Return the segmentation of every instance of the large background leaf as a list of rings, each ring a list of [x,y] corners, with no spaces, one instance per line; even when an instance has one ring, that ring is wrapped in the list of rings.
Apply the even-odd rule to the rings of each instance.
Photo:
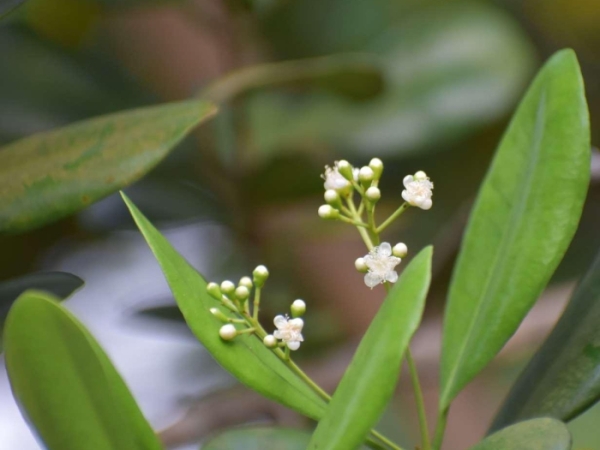
[[[498,429],[511,423],[533,417],[548,416],[567,421],[573,418],[588,408],[600,398],[600,254],[591,268],[582,280],[561,318],[552,332],[515,384],[494,423],[492,429]]]
[[[410,340],[420,323],[431,278],[431,267],[432,247],[427,247],[420,252],[403,271],[399,279],[379,310],[362,340],[327,409],[325,416],[321,419],[307,449],[345,450],[357,448],[364,440],[370,429],[377,423],[394,392],[398,381],[403,357]]]
[[[225,342],[219,336],[219,329],[223,324],[209,312],[210,308],[217,307],[225,314],[232,314],[206,292],[206,281],[171,245],[143,215],[127,197],[122,195],[133,217],[161,266],[169,285],[190,329],[219,363],[243,383],[267,397],[299,411],[303,414],[316,419],[321,417],[325,408],[325,402],[287,368],[280,359],[257,338],[247,334],[236,337],[233,341]]]
[[[201,447],[202,450],[264,450],[268,449],[287,450],[306,450],[309,441],[311,436],[308,432],[292,429],[268,427],[250,427],[229,430],[212,439]]]
[[[488,437],[469,450],[568,450],[571,448],[571,436],[565,424],[557,420],[548,418],[542,418],[522,422],[504,429]]]
[[[577,227],[589,182],[590,150],[589,122],[582,79],[575,54],[567,50],[555,54],[539,73],[519,107],[503,139],[474,206],[453,277],[444,323],[440,403],[445,410],[457,394],[499,351],[514,332],[544,288],[563,255]]]
[[[29,289],[37,289],[49,292],[61,299],[69,297],[73,292],[81,287],[85,283],[82,279],[72,274],[64,272],[40,272],[23,276],[18,278],[5,281],[0,284],[0,352],[2,348],[2,332],[5,320],[10,308],[15,300],[24,292]]]
[[[34,135],[10,144],[0,149],[0,231],[24,231],[68,215],[137,180],[161,161],[176,144],[198,123],[214,114],[215,108],[209,103],[197,101],[188,101],[128,111],[84,121],[58,130]]]
[[[19,297],[9,313],[4,334],[6,365],[13,391],[23,412],[49,450],[79,450],[87,448],[97,450],[160,450],[162,446],[140,411],[123,381],[99,345],[77,319],[62,306],[57,303],[58,299],[48,294],[30,290]]]

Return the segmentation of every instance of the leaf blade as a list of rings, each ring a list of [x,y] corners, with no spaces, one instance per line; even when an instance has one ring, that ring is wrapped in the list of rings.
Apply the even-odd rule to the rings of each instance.
[[[440,406],[445,410],[457,394],[497,353],[514,332],[545,286],[563,255],[574,233],[581,213],[589,179],[589,121],[581,76],[576,58],[572,51],[561,51],[551,58],[535,79],[511,122],[481,189],[469,221],[453,277],[444,322]]]
[[[431,267],[432,247],[425,247],[410,263],[403,272],[377,314],[362,340],[328,407],[325,416],[321,419],[307,449],[344,450],[358,448],[382,414],[394,391],[400,372],[402,359],[411,338],[420,323],[431,278]]]
[[[49,450],[75,450],[83,448],[94,448],[100,450],[161,450],[162,446],[140,411],[125,384],[102,349],[79,321],[49,294],[30,290],[21,295],[12,307],[6,322],[5,334],[6,364],[13,392],[18,400],[22,411],[28,418]]]
[[[549,418],[540,418],[521,422],[506,428],[486,438],[481,442],[470,448],[470,450],[520,450],[524,449],[533,450],[567,450],[571,449],[571,436],[565,424],[557,420]]]
[[[305,450],[310,438],[310,434],[308,432],[292,429],[268,427],[247,427],[245,428],[233,429],[223,432],[202,446],[202,450],[260,450],[267,449],[290,450]]]

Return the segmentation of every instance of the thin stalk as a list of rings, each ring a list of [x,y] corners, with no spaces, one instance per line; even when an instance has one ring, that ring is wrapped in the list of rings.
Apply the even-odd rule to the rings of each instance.
[[[339,214],[338,218],[344,222],[359,227],[367,228],[370,226],[366,224],[353,218],[350,218]]]
[[[417,407],[418,416],[420,427],[423,450],[430,450],[431,446],[429,438],[429,428],[427,422],[425,405],[416,365],[411,352],[410,347],[408,347],[406,353],[406,359],[407,361],[415,395],[415,399]]]
[[[376,230],[377,233],[380,233],[388,226],[398,217],[410,206],[409,204],[405,202],[380,225]]]
[[[374,247],[369,234],[366,229],[361,227],[357,227],[360,234],[368,249],[370,250]],[[360,220],[358,213],[354,204],[354,201],[350,198],[347,199],[348,206],[352,213],[354,217],[358,220]]]
[[[437,422],[433,444],[432,449],[435,450],[440,450],[442,443],[447,423],[448,413],[449,411],[447,407],[445,410],[440,411],[438,418],[438,422]]]
[[[253,313],[252,318],[256,321],[258,320],[258,316],[259,310],[260,300],[261,288],[257,286],[256,285],[255,290],[253,308]]]

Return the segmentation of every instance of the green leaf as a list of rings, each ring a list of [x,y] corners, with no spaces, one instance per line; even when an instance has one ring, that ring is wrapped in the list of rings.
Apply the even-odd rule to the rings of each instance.
[[[512,335],[543,290],[564,254],[577,226],[588,187],[590,166],[590,144],[589,123],[583,83],[575,54],[568,49],[555,54],[542,69],[530,87],[511,122],[481,188],[467,227],[451,284],[444,324],[440,399],[441,409],[445,410],[456,395],[497,353]]]
[[[471,450],[567,450],[571,449],[571,436],[565,424],[557,420],[549,418],[540,418],[518,423],[502,430],[486,438],[476,445],[469,449]]]
[[[431,267],[432,247],[427,247],[420,252],[404,270],[375,317],[362,340],[332,399],[309,444],[308,449],[346,450],[358,448],[365,439],[371,428],[377,423],[394,392],[399,378],[402,360],[410,340],[420,323],[431,278]]]
[[[200,448],[203,450],[265,450],[269,449],[286,450],[306,450],[311,435],[307,432],[293,429],[278,428],[270,427],[249,427],[245,428],[234,429],[226,431],[209,441]]]
[[[600,254],[590,269],[580,283],[565,311],[554,329],[516,382],[494,422],[492,429],[497,429],[526,418],[545,416],[557,418],[564,421],[569,421],[587,409],[600,399],[600,314]]]
[[[9,313],[4,334],[6,365],[13,392],[20,406],[21,410],[49,450],[158,450],[163,447],[138,408],[130,392],[102,349],[82,324],[51,295],[30,289],[19,297]]]
[[[0,149],[0,232],[19,232],[34,228],[68,215],[139,179],[163,159],[196,125],[214,114],[216,110],[211,104],[199,101],[188,101],[132,110],[80,122],[55,131],[36,134],[10,144]]]
[[[225,342],[219,336],[219,330],[223,323],[209,312],[210,308],[218,308],[226,315],[232,314],[207,293],[205,280],[171,245],[126,196],[122,195],[134,219],[158,261],[189,327],[199,340],[222,366],[236,377],[239,381],[267,397],[296,410],[309,417],[319,420],[325,409],[326,403],[287,368],[281,360],[256,337],[246,334],[238,336],[233,341]]]
[[[0,19],[12,12],[15,9],[21,5],[26,1],[24,0],[0,0]]]
[[[0,351],[2,351],[2,332],[5,320],[10,308],[19,295],[29,289],[40,289],[52,293],[60,299],[65,299],[84,284],[83,280],[72,274],[64,272],[40,272],[27,275],[0,283]]]

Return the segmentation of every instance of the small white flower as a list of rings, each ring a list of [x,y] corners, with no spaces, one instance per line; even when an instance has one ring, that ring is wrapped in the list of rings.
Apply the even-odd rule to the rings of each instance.
[[[374,248],[364,257],[364,261],[368,269],[368,273],[364,277],[365,284],[369,287],[372,288],[379,284],[383,283],[387,281],[393,283],[397,282],[398,274],[394,269],[401,261],[401,259],[392,255],[392,249],[389,243],[385,242]]]
[[[339,171],[338,161],[336,161],[333,167],[325,166],[325,173],[321,176],[325,180],[324,187],[327,190],[333,190],[339,192],[349,188],[351,184]],[[354,167],[353,172],[353,177],[355,181],[358,180],[359,169]]]
[[[274,337],[284,342],[290,350],[296,350],[300,347],[300,343],[303,342],[302,330],[304,323],[302,319],[298,318],[290,319],[286,316],[279,315],[274,318],[274,323],[277,328],[273,334]]]
[[[412,206],[416,206],[424,210],[429,210],[432,206],[432,190],[434,186],[433,184],[424,172],[420,171],[413,175],[407,175],[403,181],[405,188],[402,192],[403,199]]]

